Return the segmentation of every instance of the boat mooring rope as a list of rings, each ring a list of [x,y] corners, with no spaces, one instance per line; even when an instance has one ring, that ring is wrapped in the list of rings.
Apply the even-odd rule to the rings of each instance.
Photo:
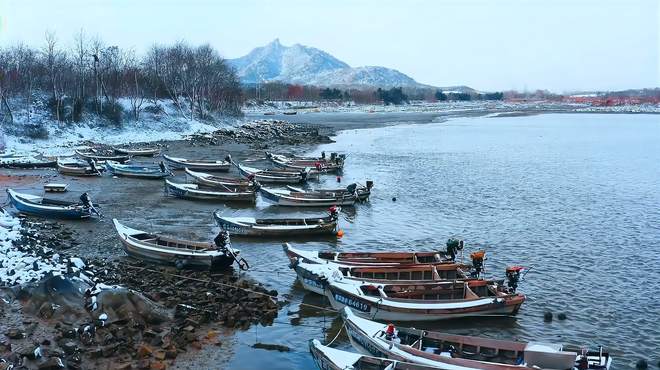
[[[346,325],[346,323],[345,320],[342,326],[339,330],[336,335],[330,342],[325,345],[327,346],[331,346],[334,342],[339,336],[345,327]]]

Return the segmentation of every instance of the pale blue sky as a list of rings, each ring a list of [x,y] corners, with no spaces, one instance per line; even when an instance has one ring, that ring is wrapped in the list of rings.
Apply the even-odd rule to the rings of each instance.
[[[74,34],[82,28],[90,35],[100,35],[107,43],[143,50],[155,42],[168,43],[183,39],[196,43],[210,43],[228,58],[238,57],[278,37],[284,45],[299,43],[323,49],[353,66],[380,65],[400,70],[420,82],[439,86],[462,84],[485,90],[546,88],[555,91],[590,89],[618,89],[660,86],[660,0],[455,0],[451,1],[327,0],[258,1],[250,0],[196,0],[186,1],[120,0],[112,1],[90,0],[0,0],[0,45],[10,45],[19,41],[41,46],[46,29],[54,31],[63,44],[70,45]]]

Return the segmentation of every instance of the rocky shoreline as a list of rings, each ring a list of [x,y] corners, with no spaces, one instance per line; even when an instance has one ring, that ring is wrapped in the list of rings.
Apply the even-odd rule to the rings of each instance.
[[[221,346],[221,341],[210,324],[245,330],[252,325],[269,325],[277,314],[277,292],[233,273],[215,274],[205,271],[189,271],[151,265],[127,258],[113,261],[96,260],[84,261],[66,256],[61,241],[70,239],[70,231],[52,222],[39,223],[41,232],[36,236],[33,222],[22,219],[19,238],[13,242],[16,248],[29,253],[43,261],[73,261],[62,274],[46,273],[43,279],[1,289],[0,314],[3,318],[0,328],[0,369],[85,369],[89,368],[164,369],[175,360],[180,352],[210,344]]]
[[[8,279],[0,280],[0,369],[91,369],[102,368],[125,369],[164,369],[175,365],[179,354],[208,345],[222,346],[222,337],[216,329],[246,330],[252,325],[270,325],[278,314],[278,293],[231,270],[221,274],[213,274],[207,271],[189,271],[149,264],[129,258],[111,255],[106,258],[81,259],[68,254],[80,248],[71,248],[81,240],[74,230],[56,222],[14,217],[7,230],[13,232],[11,240],[5,240],[4,245],[32,257],[17,269],[40,271],[27,280]],[[316,127],[269,120],[252,122],[233,130],[220,129],[210,133],[192,135],[183,139],[189,146],[200,146],[236,144],[258,149],[279,145],[286,146],[332,142],[327,133]],[[109,150],[109,145],[91,142],[87,145]],[[168,146],[169,142],[157,142],[159,146]]]

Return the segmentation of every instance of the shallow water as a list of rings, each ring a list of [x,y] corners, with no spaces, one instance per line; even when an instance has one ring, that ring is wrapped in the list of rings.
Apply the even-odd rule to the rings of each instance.
[[[660,187],[660,117],[653,115],[620,115],[552,114],[535,116],[500,118],[456,118],[446,122],[411,124],[343,131],[335,138],[336,142],[313,150],[341,151],[349,154],[342,184],[370,179],[376,183],[370,202],[343,211],[341,226],[346,235],[339,241],[294,241],[295,246],[307,249],[376,250],[443,248],[448,237],[465,238],[467,250],[487,249],[487,275],[503,278],[505,265],[518,264],[533,267],[518,289],[529,297],[516,319],[474,319],[437,323],[432,327],[457,333],[489,336],[495,338],[552,341],[594,347],[601,344],[614,353],[614,369],[633,368],[635,360],[646,357],[652,365],[660,361],[660,304],[658,300],[660,269]],[[216,231],[210,212],[217,208],[230,215],[319,215],[323,210],[280,209],[259,201],[257,209],[192,202],[164,197],[162,182],[104,177],[100,179],[67,179],[72,191],[91,190],[95,201],[102,203],[106,218],[100,222],[70,223],[82,234],[72,252],[87,256],[117,256],[123,254],[109,219],[116,217],[134,227],[165,231],[187,237],[209,239]],[[333,314],[298,304],[325,305],[324,299],[302,290],[288,266],[278,241],[233,241],[254,268],[248,275],[279,291],[291,303],[282,309],[273,327],[253,327],[232,339],[233,356],[227,369],[315,369],[307,348],[307,341],[314,338],[332,340],[342,324]],[[168,152],[181,156],[225,156],[217,147],[189,147],[174,144]],[[432,121],[433,117],[415,119],[416,115],[380,115],[377,124]],[[290,346],[293,352],[283,353],[250,348],[255,342],[276,343]],[[341,122],[342,115],[306,115],[305,120],[327,124]],[[566,321],[543,322],[544,311],[567,313]],[[238,152],[227,147],[238,160],[263,157],[260,152]],[[334,176],[327,176],[311,186],[337,186]],[[342,334],[334,344],[340,348],[351,348]],[[251,165],[262,168],[267,162],[255,161]],[[353,123],[360,117],[349,116]]]
[[[533,267],[518,289],[529,297],[516,319],[475,319],[438,323],[433,327],[462,334],[485,335],[494,338],[551,341],[594,348],[601,344],[614,353],[614,369],[633,368],[638,358],[648,358],[652,364],[660,360],[660,305],[658,301],[660,252],[660,188],[660,118],[647,115],[575,115],[562,114],[509,118],[466,118],[437,123],[345,131],[336,136],[336,143],[322,147],[328,152],[334,150],[349,153],[343,184],[372,178],[376,184],[370,203],[356,207],[355,215],[344,215],[345,237],[337,244],[307,242],[295,244],[308,249],[327,248],[342,250],[423,248],[442,247],[449,236],[465,238],[468,249],[486,248],[488,258],[486,266],[489,275],[503,277],[506,265],[519,264]],[[286,308],[280,315],[279,322],[302,316],[299,322],[305,326],[292,327],[282,324],[242,334],[239,338],[248,346],[256,340],[282,342],[294,348],[294,354],[264,353],[242,347],[234,361],[235,368],[256,368],[266,363],[277,369],[313,369],[305,347],[308,338],[333,338],[341,322],[334,321],[334,330],[324,334],[322,327],[331,328],[328,319],[307,309],[288,317]],[[292,296],[292,301],[320,304],[324,301],[304,292],[295,283],[278,246],[262,243],[243,250],[259,259],[258,268],[276,273],[254,274]],[[548,310],[556,315],[552,323],[543,322],[543,313]],[[335,344],[349,349],[346,339],[340,336]],[[556,313],[566,312],[566,321],[557,320]],[[326,183],[334,185],[334,177],[325,178]]]

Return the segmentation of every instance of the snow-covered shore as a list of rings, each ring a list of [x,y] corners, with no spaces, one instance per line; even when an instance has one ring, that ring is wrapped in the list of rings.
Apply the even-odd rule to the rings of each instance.
[[[24,153],[35,152],[46,155],[54,156],[63,155],[72,155],[75,148],[86,142],[94,142],[112,145],[135,143],[143,143],[181,139],[189,135],[209,133],[222,128],[232,128],[238,126],[243,120],[239,118],[221,117],[206,121],[202,121],[187,117],[178,112],[171,101],[161,100],[157,103],[160,110],[157,114],[145,109],[141,114],[139,120],[127,120],[118,126],[92,114],[86,114],[80,123],[60,122],[53,120],[52,115],[43,107],[36,104],[31,111],[29,122],[25,110],[15,112],[11,130],[5,129],[4,136],[0,131],[0,151],[3,142],[6,150]],[[46,130],[47,138],[31,138],[21,133],[21,126],[36,125]],[[129,110],[127,102],[120,100],[125,112]]]
[[[42,107],[35,105],[30,113],[31,117],[28,123],[26,111],[16,111],[12,130],[5,129],[5,134],[0,133],[0,151],[31,152],[52,156],[62,156],[73,155],[74,149],[91,142],[112,145],[178,140],[196,134],[208,134],[220,129],[234,129],[249,121],[242,118],[222,117],[207,121],[192,119],[178,112],[173,103],[163,100],[156,103],[160,110],[157,114],[148,109],[142,112],[139,120],[130,120],[120,125],[113,125],[94,115],[88,115],[79,123],[64,123],[54,121],[48,112]],[[278,115],[294,112],[298,115],[321,113],[361,113],[368,114],[391,113],[432,113],[447,114],[451,116],[481,114],[495,116],[511,114],[568,113],[660,113],[660,106],[651,104],[614,106],[593,106],[585,104],[545,101],[512,102],[506,101],[468,101],[432,102],[414,101],[409,104],[399,105],[356,104],[352,102],[271,101],[260,104],[248,101],[243,110],[248,117]],[[46,138],[30,138],[21,133],[20,126],[37,124],[46,131]],[[120,101],[127,111],[127,102]]]
[[[50,248],[38,241],[36,245],[29,248],[19,245],[23,232],[27,231],[35,238],[39,239],[39,232],[35,229],[25,230],[19,219],[0,209],[0,286],[12,286],[39,281],[48,275],[56,276],[79,271],[86,266],[80,258],[63,259],[56,253],[52,254]]]

